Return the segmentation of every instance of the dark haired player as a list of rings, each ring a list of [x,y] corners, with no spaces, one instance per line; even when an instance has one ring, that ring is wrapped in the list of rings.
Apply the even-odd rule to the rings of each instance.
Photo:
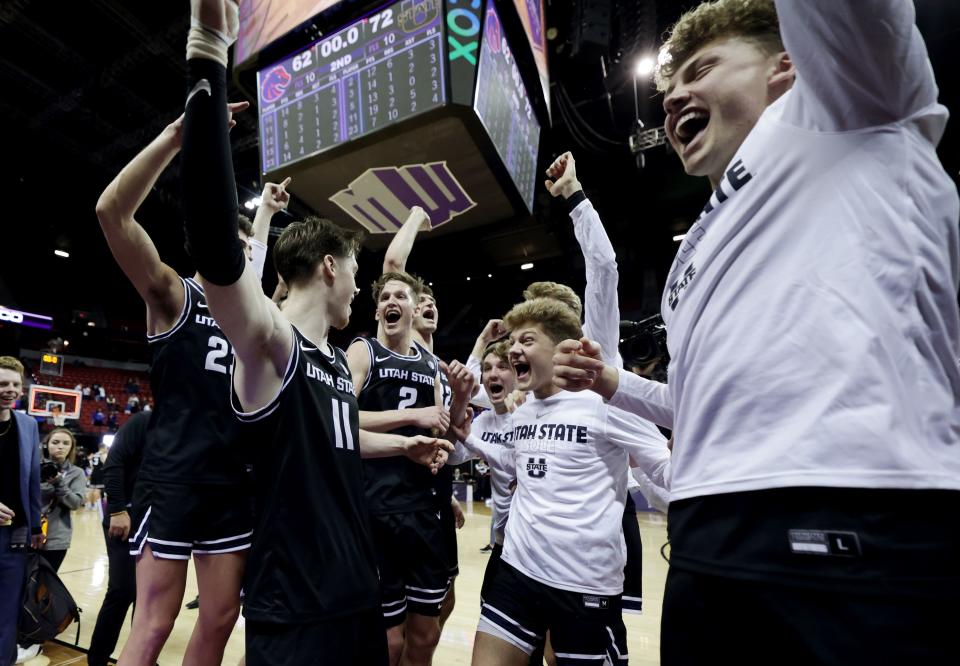
[[[376,572],[362,496],[360,456],[407,455],[435,468],[446,459],[443,443],[427,437],[405,437],[368,433],[358,429],[358,414],[345,356],[327,342],[328,329],[347,325],[355,288],[356,258],[359,238],[324,220],[313,219],[288,226],[273,250],[277,267],[289,290],[283,313],[262,293],[257,277],[247,265],[236,237],[237,199],[226,123],[226,51],[236,26],[236,3],[213,0],[193,3],[192,26],[188,41],[188,83],[181,171],[188,250],[198,267],[211,311],[236,351],[231,381],[233,406],[241,420],[252,424],[256,438],[271,452],[257,460],[257,536],[251,552],[245,587],[247,663],[380,664],[386,656],[379,615]]]

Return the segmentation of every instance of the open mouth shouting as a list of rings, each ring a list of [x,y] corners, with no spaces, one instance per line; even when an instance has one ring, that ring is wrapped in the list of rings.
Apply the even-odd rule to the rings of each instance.
[[[432,322],[436,322],[436,312],[431,308],[427,308],[422,310],[421,315],[423,319]]]
[[[492,380],[488,383],[487,390],[488,396],[493,400],[499,400],[505,397],[505,388],[502,383],[496,380]]]
[[[693,149],[699,146],[710,121],[710,114],[705,110],[693,108],[689,108],[672,117],[671,127],[674,138],[682,147],[681,154],[686,155]]]
[[[522,384],[529,381],[531,377],[530,372],[530,364],[520,360],[514,360],[512,364],[516,373],[518,384]]]
[[[399,308],[390,308],[385,312],[384,316],[384,320],[385,324],[390,325],[394,325],[398,323],[402,318],[402,314]]]

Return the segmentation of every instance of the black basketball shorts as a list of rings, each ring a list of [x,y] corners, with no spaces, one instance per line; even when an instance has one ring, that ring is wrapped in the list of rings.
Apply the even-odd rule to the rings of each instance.
[[[387,628],[403,624],[407,611],[426,616],[439,616],[441,604],[449,588],[450,576],[441,522],[438,512],[429,509],[403,513],[371,515],[371,528],[380,577],[381,598],[384,622]]]
[[[163,559],[188,560],[191,555],[216,555],[249,549],[252,541],[252,517],[248,485],[197,485],[141,481],[136,488],[131,522],[130,555],[140,555],[148,544],[155,557]]]
[[[541,644],[548,630],[558,666],[568,666],[584,664],[612,664],[624,666],[628,663],[625,627],[623,623],[620,595],[608,596],[569,591],[551,587],[533,579],[501,560],[498,570],[485,595],[477,631],[489,634],[513,645],[529,655]]]

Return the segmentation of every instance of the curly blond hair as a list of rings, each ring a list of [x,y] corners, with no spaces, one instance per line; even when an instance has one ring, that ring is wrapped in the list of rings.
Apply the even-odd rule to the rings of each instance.
[[[661,92],[668,88],[671,78],[696,51],[714,41],[734,37],[745,39],[751,42],[765,53],[772,55],[785,50],[780,33],[778,18],[773,0],[713,0],[701,4],[682,15],[672,27],[660,51],[655,76],[655,83]]]
[[[543,297],[531,299],[516,305],[503,317],[503,324],[508,330],[513,331],[526,325],[538,325],[555,344],[567,339],[580,339],[582,335],[582,328],[579,319],[568,305],[556,299]]]
[[[533,282],[523,293],[524,300],[529,301],[538,298],[550,298],[559,301],[571,309],[579,320],[582,316],[582,302],[580,298],[573,289],[566,285],[559,283],[547,281]]]

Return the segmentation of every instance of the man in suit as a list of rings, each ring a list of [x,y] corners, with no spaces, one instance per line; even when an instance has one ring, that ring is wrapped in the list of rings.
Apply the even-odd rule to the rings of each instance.
[[[41,548],[44,538],[41,531],[40,496],[40,444],[37,424],[34,419],[13,409],[22,392],[24,371],[23,365],[14,357],[0,356],[0,589],[12,592],[0,595],[0,666],[7,666],[15,662],[16,648],[16,633],[21,604],[28,542],[33,548]]]

